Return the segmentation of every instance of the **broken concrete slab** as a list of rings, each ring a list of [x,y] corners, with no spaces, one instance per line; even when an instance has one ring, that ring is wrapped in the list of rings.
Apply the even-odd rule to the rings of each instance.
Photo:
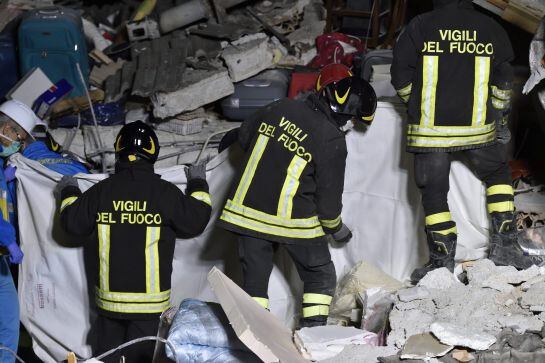
[[[223,69],[217,69],[212,71],[188,69],[184,72],[182,88],[176,91],[168,93],[160,92],[154,94],[151,98],[154,108],[153,112],[155,117],[160,118],[165,118],[174,116],[186,111],[191,111],[234,93],[234,86],[230,79],[227,71]]]
[[[398,297],[400,301],[405,302],[409,302],[415,300],[421,300],[430,296],[430,292],[426,287],[422,287],[418,286],[419,287],[414,287],[406,289],[399,290],[398,293]]]
[[[351,345],[344,348],[342,352],[332,358],[321,361],[321,363],[373,363],[378,362],[378,357],[384,357],[393,355],[398,353],[399,349],[393,346],[377,346],[377,347],[369,345]]]
[[[520,304],[523,307],[529,308],[532,311],[545,311],[545,282],[540,282],[531,286],[527,291],[523,292],[521,297]]]
[[[430,325],[430,330],[442,343],[454,346],[458,346],[467,347],[476,350],[487,350],[490,346],[496,342],[496,337],[481,330],[474,330],[470,329],[465,326],[446,322],[435,322]]]
[[[424,333],[411,336],[407,341],[401,352],[401,359],[426,359],[443,356],[453,349],[453,346],[441,343],[436,337],[429,333]]]
[[[276,362],[305,363],[309,362],[300,355],[292,340],[292,332],[279,321],[273,314],[266,310],[218,269],[214,266],[208,275],[208,280],[239,339],[261,359],[265,362]]]
[[[222,55],[230,75],[233,82],[238,82],[248,78],[257,74],[273,65],[274,52],[269,43],[269,38],[263,33],[258,33],[252,35],[243,37],[232,43],[223,50]]]
[[[449,289],[456,286],[462,286],[463,284],[459,281],[457,279],[451,271],[444,267],[442,268],[436,269],[430,272],[420,280],[417,286],[424,287],[431,289]]]

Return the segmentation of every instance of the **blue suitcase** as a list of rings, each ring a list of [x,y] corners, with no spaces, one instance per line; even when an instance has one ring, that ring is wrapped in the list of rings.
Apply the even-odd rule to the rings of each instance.
[[[77,11],[61,7],[48,7],[31,11],[23,18],[18,31],[19,58],[21,74],[25,74],[34,67],[38,67],[55,83],[64,78],[74,87],[68,97],[85,96],[85,90],[88,86],[89,66],[87,51],[81,18]],[[84,78],[85,86],[82,82],[77,69],[76,63],[79,63]]]
[[[0,79],[0,101],[4,100],[6,95],[9,91],[19,80],[19,76],[15,43],[15,37],[10,33],[0,34],[0,73],[2,76]]]

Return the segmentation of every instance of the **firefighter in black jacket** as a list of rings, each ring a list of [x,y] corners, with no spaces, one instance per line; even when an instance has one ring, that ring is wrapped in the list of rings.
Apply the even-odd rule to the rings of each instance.
[[[451,153],[462,152],[473,165],[478,178],[485,183],[487,190],[487,208],[491,218],[491,240],[489,258],[498,264],[512,264],[518,267],[525,267],[532,259],[523,257],[516,241],[513,195],[507,153],[504,144],[510,140],[510,134],[506,122],[510,108],[511,88],[513,73],[510,63],[513,53],[509,39],[503,28],[490,18],[474,10],[470,0],[434,0],[434,11],[414,17],[400,37],[394,49],[394,58],[391,70],[393,84],[401,98],[408,103],[408,128],[407,147],[409,152],[415,153],[415,180],[422,194],[430,259],[425,266],[414,271],[410,278],[416,282],[432,269],[443,267],[453,270],[457,236],[456,225],[451,216],[447,202]]]
[[[56,191],[60,196],[60,217],[62,226],[68,233],[79,236],[94,236],[97,242],[94,250],[96,261],[95,299],[98,310],[98,351],[103,352],[132,339],[144,336],[156,336],[159,322],[159,315],[170,306],[170,298],[172,263],[176,238],[191,238],[203,232],[210,218],[211,205],[204,165],[187,168],[188,180],[186,195],[173,184],[163,180],[153,170],[159,151],[158,139],[151,127],[140,121],[124,125],[115,140],[116,164],[115,174],[91,187],[83,195],[79,189],[76,180],[68,177],[61,179]],[[129,362],[151,362],[154,343],[141,343],[126,349]]]
[[[371,123],[376,106],[376,97],[369,84],[346,73],[343,79],[336,82],[325,76],[331,83],[322,82],[320,95],[311,94],[305,101],[283,99],[265,107],[243,123],[239,132],[239,142],[247,153],[220,218],[219,225],[239,235],[239,253],[243,270],[244,290],[263,306],[268,309],[268,282],[273,266],[273,254],[279,243],[285,247],[295,264],[304,286],[302,326],[325,325],[336,282],[336,276],[325,235],[330,233],[338,242],[347,242],[351,237],[351,232],[341,221],[342,199],[346,156],[347,152],[344,132],[339,128],[352,119]]]

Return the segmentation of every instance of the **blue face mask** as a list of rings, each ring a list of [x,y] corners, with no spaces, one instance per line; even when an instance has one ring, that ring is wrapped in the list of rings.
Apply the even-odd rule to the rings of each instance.
[[[11,141],[11,144],[7,147],[0,145],[1,150],[0,153],[0,157],[5,158],[6,158],[18,152],[22,144],[18,141],[13,140],[4,135],[0,134],[0,138],[1,137],[7,140]]]

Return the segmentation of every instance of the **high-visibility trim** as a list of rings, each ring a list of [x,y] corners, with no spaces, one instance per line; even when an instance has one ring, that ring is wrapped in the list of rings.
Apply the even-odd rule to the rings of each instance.
[[[305,318],[317,316],[328,316],[329,314],[329,306],[325,305],[314,305],[316,306],[305,307],[302,309],[303,317]]]
[[[504,185],[494,185],[487,188],[487,196],[495,195],[500,194],[514,195],[514,191],[512,186],[507,184],[502,184]]]
[[[505,202],[489,203],[487,206],[488,213],[499,212],[510,212],[514,211],[514,202],[512,201],[503,201]]]
[[[105,291],[95,287],[96,297],[103,300],[107,300],[113,302],[128,302],[137,303],[144,302],[149,303],[164,302],[170,299],[171,289],[157,293],[139,293],[117,292]]]
[[[146,227],[146,243],[145,252],[146,274],[146,293],[160,293],[160,273],[158,243],[160,238],[161,228],[159,227]]]
[[[425,224],[428,226],[447,222],[452,221],[451,213],[449,212],[443,212],[434,214],[425,217]]]
[[[330,305],[332,300],[332,296],[327,295],[323,294],[311,293],[305,293],[303,296],[303,304],[313,304]]]
[[[264,308],[267,309],[269,308],[269,300],[267,298],[257,297],[253,297],[251,298]]]
[[[61,203],[60,210],[60,212],[61,212],[68,206],[74,203],[78,198],[77,196],[73,196],[65,198]]]
[[[374,112],[372,115],[368,116],[363,116],[360,118],[364,121],[373,121],[375,116]]]
[[[300,183],[299,180],[301,175],[307,164],[306,160],[296,155],[295,155],[289,165],[287,171],[287,175],[280,194],[278,207],[277,210],[277,215],[283,218],[291,219],[293,204],[293,199],[296,193]]]
[[[495,130],[490,132],[482,135],[471,137],[446,137],[442,138],[438,137],[431,137],[409,136],[407,141],[407,145],[411,147],[426,147],[441,148],[460,147],[464,146],[477,145],[486,143],[493,142],[496,138]]]
[[[420,125],[433,126],[435,119],[435,113],[436,91],[438,76],[438,66],[439,56],[429,56],[427,55],[423,57],[423,81],[421,103],[421,116]]]
[[[316,216],[304,219],[291,219],[265,213],[243,205],[237,205],[231,200],[227,200],[225,207],[225,210],[253,219],[269,224],[278,225],[283,227],[298,228],[311,228],[321,226],[320,222]]]
[[[320,219],[320,222],[323,227],[330,229],[334,229],[338,227],[341,222],[341,215],[340,215],[334,219],[328,220],[324,219]]]
[[[119,303],[111,302],[99,299],[96,299],[96,303],[98,307],[102,309],[107,311],[119,313],[146,314],[161,313],[169,308],[170,308],[170,301],[161,302],[155,303]]]
[[[104,224],[97,224],[98,233],[99,249],[99,288],[104,291],[109,291],[109,276],[110,234],[110,225]]]
[[[508,109],[510,105],[510,101],[507,101],[501,100],[495,97],[492,97],[491,100],[492,105],[495,109],[500,110],[504,110]]]
[[[490,57],[475,57],[475,61],[474,100],[473,107],[472,126],[479,126],[484,124],[486,120],[487,110],[487,105],[489,84],[490,66]]]
[[[496,86],[493,86],[491,87],[492,95],[495,97],[501,100],[508,101],[511,99],[512,91],[511,89],[507,89],[505,90],[501,89]]]
[[[255,220],[233,213],[226,209],[225,208],[220,218],[220,219],[243,228],[263,233],[290,238],[303,238],[308,239],[320,237],[324,235],[321,225],[317,227],[305,229],[289,228],[279,226],[271,225]]]
[[[457,234],[457,228],[456,226],[445,230],[435,231],[432,232],[442,235],[446,235],[445,236],[453,233],[456,234]]]
[[[412,82],[405,87],[401,88],[402,89],[397,90],[398,95],[402,96],[406,96],[411,94],[412,90]]]
[[[192,192],[190,196],[194,198],[207,204],[207,205],[212,206],[210,194],[206,192],[201,191]]]
[[[408,96],[400,96],[404,103],[408,103],[410,99],[410,95],[406,95]]]
[[[239,184],[236,191],[233,199],[235,203],[242,204],[250,186],[252,182],[255,172],[269,140],[269,137],[260,134],[253,149]]]
[[[7,192],[6,190],[2,190],[1,196],[0,199],[0,208],[3,220],[9,222],[10,220],[9,216],[9,212],[7,198]]]
[[[408,124],[408,136],[420,136],[443,137],[459,136],[462,137],[474,136],[483,134],[494,131],[496,127],[495,123],[491,123],[476,127],[464,126],[436,126],[428,127],[416,124]]]

